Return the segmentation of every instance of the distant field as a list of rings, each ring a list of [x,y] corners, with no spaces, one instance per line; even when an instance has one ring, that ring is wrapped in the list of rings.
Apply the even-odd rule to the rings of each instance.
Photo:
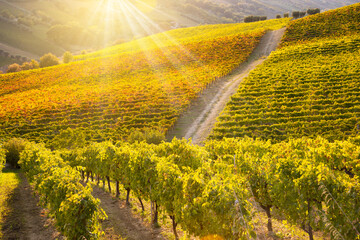
[[[265,32],[262,23],[258,23],[258,31],[254,27],[251,32],[234,31],[235,24],[219,33],[219,26],[196,29],[191,30],[203,35],[194,35],[193,41],[187,36],[187,43],[131,53],[122,53],[101,58],[97,58],[49,68],[4,75],[0,77],[0,115],[2,120],[0,124],[3,131],[0,135],[6,138],[13,136],[19,136],[38,141],[43,140],[49,140],[61,130],[69,127],[81,129],[97,140],[101,140],[109,138],[117,139],[127,135],[132,128],[159,128],[165,131],[173,125],[179,115],[200,92],[214,80],[227,74],[247,58]],[[287,21],[272,21],[268,28],[280,28],[285,25]],[[190,30],[184,29],[184,33],[177,36],[186,36]],[[220,29],[226,29],[225,25]]]

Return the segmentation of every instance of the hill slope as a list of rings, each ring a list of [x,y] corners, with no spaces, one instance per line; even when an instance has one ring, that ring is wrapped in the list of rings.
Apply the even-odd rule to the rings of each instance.
[[[354,5],[293,21],[285,34],[283,45],[291,45],[274,52],[264,64],[251,73],[237,93],[228,104],[213,131],[212,138],[235,137],[249,136],[280,141],[288,138],[305,136],[314,137],[321,135],[331,140],[342,139],[359,134],[360,119],[359,112],[360,91],[359,64],[360,39],[359,29],[353,27],[359,25],[359,18],[360,4]],[[301,37],[301,29],[315,29],[312,35],[312,43],[303,43],[297,40],[307,37]],[[337,37],[326,29],[331,29],[330,25],[343,30],[341,35],[350,34],[344,37]]]
[[[85,132],[94,140],[102,140],[110,138],[117,139],[127,135],[132,128],[158,128],[166,131],[175,121],[179,115],[188,105],[193,98],[215,79],[227,74],[247,58],[265,32],[262,22],[258,22],[257,31],[242,33],[241,29],[247,24],[235,24],[221,34],[214,37],[199,41],[196,37],[189,39],[183,44],[141,51],[106,56],[54,67],[4,75],[0,76],[0,96],[1,138],[8,138],[14,136],[19,136],[35,140],[51,139],[61,130],[69,127],[78,129]],[[283,27],[288,20],[271,20],[272,26]],[[207,27],[208,35],[217,29],[217,25]]]

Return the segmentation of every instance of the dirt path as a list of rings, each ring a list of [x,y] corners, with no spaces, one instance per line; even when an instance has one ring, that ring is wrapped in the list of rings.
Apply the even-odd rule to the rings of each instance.
[[[101,199],[101,206],[104,210],[108,216],[108,218],[103,224],[103,229],[106,234],[106,239],[121,239],[117,237],[120,236],[124,239],[129,240],[147,240],[164,239],[160,234],[160,229],[153,229],[145,225],[141,218],[136,215],[134,215],[129,207],[125,205],[125,201],[120,200],[113,197],[108,193],[96,186],[94,186],[93,191],[93,197]]]
[[[242,64],[235,70],[231,74],[216,81],[201,94],[198,99],[194,101],[187,111],[180,117],[172,129],[168,133],[166,138],[170,140],[174,137],[181,138],[185,137],[187,139],[192,138],[193,144],[199,144],[207,138],[213,128],[217,118],[223,110],[230,97],[234,94],[245,77],[247,77],[250,71],[263,62],[270,53],[276,49],[285,31],[285,28],[282,29],[268,32],[261,40],[259,44],[250,56],[248,60]]]
[[[28,182],[24,176],[20,173],[21,182],[18,188],[16,188],[13,195],[10,199],[11,212],[6,216],[2,231],[3,231],[4,240],[15,240],[19,239],[24,240],[42,240],[63,239],[60,235],[54,228],[49,220],[45,217],[44,210],[37,205],[39,201],[38,197],[34,196],[33,192]]]

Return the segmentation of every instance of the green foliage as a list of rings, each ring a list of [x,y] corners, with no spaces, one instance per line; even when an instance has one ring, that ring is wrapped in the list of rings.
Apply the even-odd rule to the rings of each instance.
[[[3,148],[5,149],[6,153],[6,162],[12,166],[14,168],[20,167],[18,163],[20,159],[20,155],[21,153],[25,148],[26,142],[27,144],[26,140],[18,138],[12,138],[3,144]]]
[[[40,67],[39,62],[35,61],[37,60],[32,59],[30,62],[32,66],[33,69],[36,69]]]
[[[0,146],[0,173],[1,175],[2,170],[5,165],[6,159],[6,152],[4,148],[2,148],[1,144]]]
[[[43,206],[48,208],[51,216],[55,218],[56,227],[69,239],[99,239],[103,234],[100,228],[100,224],[99,220],[106,217],[105,213],[99,206],[99,200],[95,199],[91,194],[92,189],[90,185],[84,186],[80,183],[80,173],[65,163],[58,154],[53,153],[42,145],[32,143],[28,143],[21,155],[20,165],[26,174],[28,178],[35,186],[35,190],[39,193],[41,202]]]
[[[357,140],[330,142],[320,137],[315,139],[303,138],[272,144],[268,141],[254,140],[249,138],[241,139],[225,139],[221,141],[209,141],[204,148],[192,145],[189,141],[174,139],[171,143],[163,142],[158,145],[137,142],[133,144],[119,142],[115,145],[109,142],[96,143],[74,153],[73,166],[79,166],[87,172],[92,172],[101,178],[110,177],[132,191],[136,197],[149,200],[172,219],[174,234],[178,224],[189,234],[200,237],[216,234],[226,239],[248,239],[255,236],[251,210],[254,209],[250,203],[254,200],[268,213],[269,220],[268,227],[271,220],[273,211],[279,213],[293,225],[297,225],[311,236],[315,230],[328,232],[335,240],[339,235],[346,239],[355,239],[357,235],[358,221],[360,209],[359,188],[360,171],[359,166],[360,147],[353,143]]]
[[[43,68],[51,66],[58,65],[60,63],[58,58],[54,55],[51,53],[49,53],[44,55],[40,58],[40,62],[39,64],[40,68]]]
[[[266,20],[268,18],[265,16],[248,16],[244,18],[244,22],[247,23],[253,22],[262,21]]]
[[[149,128],[138,130],[140,129],[134,129],[130,130],[130,133],[128,137],[127,136],[127,141],[131,143],[140,142],[144,141],[148,143],[149,144],[159,144],[163,141],[165,140],[165,132],[159,129]]]
[[[79,129],[74,129],[68,128],[60,131],[59,134],[54,137],[49,145],[53,149],[72,149],[81,148],[85,146],[87,144],[86,135],[84,132]]]
[[[73,61],[74,57],[71,52],[67,51],[63,54],[63,63],[69,63]]]
[[[307,10],[307,14],[309,15],[313,15],[319,13],[320,13],[320,9],[318,8],[311,8]]]

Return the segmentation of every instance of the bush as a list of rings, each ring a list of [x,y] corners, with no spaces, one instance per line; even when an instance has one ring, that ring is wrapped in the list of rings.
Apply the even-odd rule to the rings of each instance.
[[[163,131],[157,129],[147,128],[142,130],[137,130],[131,131],[130,135],[129,135],[127,140],[131,143],[135,143],[136,141],[140,142],[145,141],[146,143],[153,144],[159,144],[163,141],[165,140],[165,135]]]
[[[33,69],[33,67],[31,63],[32,62],[24,62],[21,66],[21,70],[28,70]]]
[[[61,130],[60,133],[56,136],[55,136],[49,145],[53,149],[59,150],[60,149],[69,149],[67,150],[85,147],[87,143],[86,136],[86,134],[82,131],[78,129],[74,129],[68,128],[69,129]]]
[[[304,11],[303,11],[299,12],[299,14],[300,18],[304,17],[306,14],[306,12]]]
[[[307,12],[308,15],[313,15],[319,13],[320,13],[320,9],[318,8],[314,8],[312,9],[308,9]]]
[[[5,164],[6,154],[5,156],[5,151],[4,149],[0,147],[0,174]]]
[[[289,17],[289,13],[284,13],[284,18],[288,18]]]
[[[299,11],[295,11],[293,12],[292,13],[292,17],[296,19],[300,17],[300,12]]]
[[[10,164],[13,168],[17,168],[19,167],[18,162],[20,158],[20,153],[25,149],[26,141],[23,139],[17,138],[13,138],[11,139],[3,145],[4,150],[5,148],[6,159],[6,163]]]
[[[54,55],[51,53],[50,53],[43,55],[40,59],[40,68],[41,68],[57,65],[60,63],[58,58]]]
[[[35,60],[33,59],[30,61],[32,65],[33,70],[34,69],[36,69],[40,67],[38,62]]]
[[[276,18],[278,19],[282,18],[280,14],[276,15]]]
[[[64,53],[63,58],[63,63],[68,63],[72,62],[74,58],[71,52],[68,51]]]
[[[10,65],[9,65],[7,70],[7,74],[8,73],[18,72],[21,71],[21,68],[19,64],[15,63]]]

